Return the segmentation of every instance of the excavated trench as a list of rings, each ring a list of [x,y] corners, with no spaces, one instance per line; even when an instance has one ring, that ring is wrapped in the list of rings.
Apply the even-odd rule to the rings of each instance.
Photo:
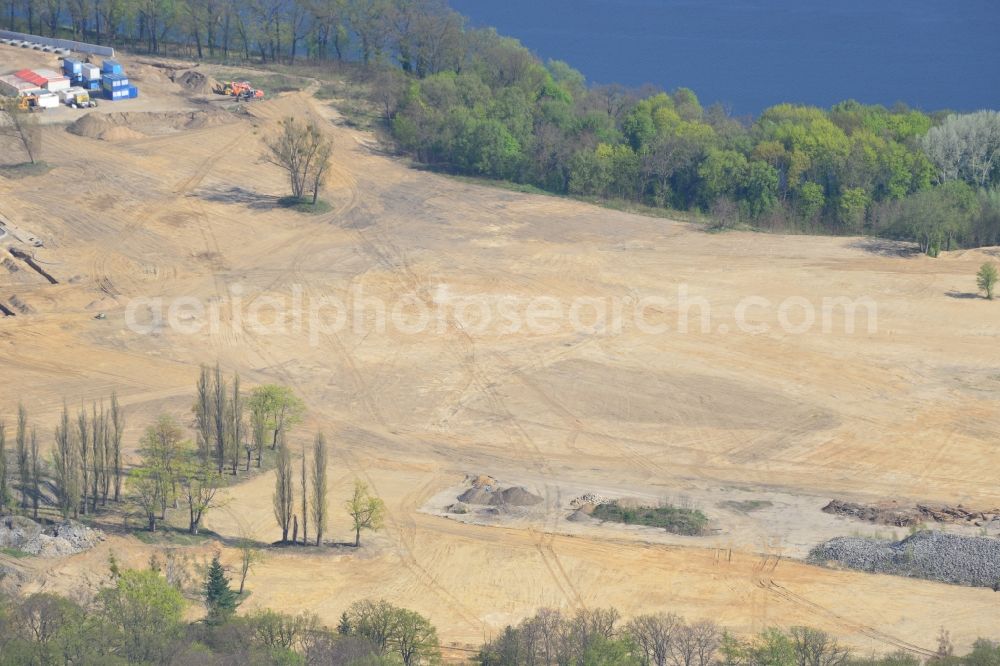
[[[14,257],[20,259],[45,279],[51,284],[56,285],[60,283],[57,280],[37,263],[32,256],[25,252],[14,247],[10,247],[9,250]]]

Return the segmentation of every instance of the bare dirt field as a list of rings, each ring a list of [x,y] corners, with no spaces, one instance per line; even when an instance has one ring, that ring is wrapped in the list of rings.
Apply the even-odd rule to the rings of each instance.
[[[973,297],[975,269],[997,250],[948,252],[935,260],[867,239],[706,232],[688,224],[618,212],[567,200],[476,186],[418,170],[380,153],[373,136],[346,127],[332,107],[304,93],[282,93],[237,113],[180,87],[155,68],[122,59],[140,87],[140,100],[101,105],[102,131],[66,132],[85,112],[66,109],[46,116],[44,158],[52,167],[48,174],[0,182],[0,219],[43,241],[34,249],[10,236],[0,237],[0,300],[17,315],[0,318],[0,409],[9,418],[24,399],[42,433],[50,433],[60,408],[118,393],[128,411],[130,446],[154,415],[168,411],[188,420],[199,363],[218,363],[250,385],[274,381],[291,386],[308,404],[308,421],[291,436],[295,451],[321,427],[332,443],[333,540],[352,537],[340,506],[356,476],[369,482],[388,503],[388,524],[362,547],[274,551],[250,579],[250,605],[315,612],[332,625],[352,600],[381,596],[430,616],[445,642],[468,646],[545,605],[568,608],[616,605],[625,615],[662,610],[716,620],[738,633],[794,624],[820,625],[862,650],[931,648],[942,624],[961,648],[997,630],[998,596],[993,591],[815,567],[800,561],[813,545],[834,536],[892,530],[820,512],[829,499],[931,501],[985,508],[1000,506],[1000,308]],[[318,118],[335,142],[335,159],[323,193],[333,210],[310,217],[276,206],[287,187],[281,170],[262,161],[262,139],[285,116]],[[570,500],[585,492],[687,504],[706,512],[713,531],[705,537],[672,537],[650,529],[567,521]],[[578,312],[582,325],[507,332],[454,305],[469,297],[520,304],[545,296],[566,308],[576,299],[618,299],[626,313],[642,302],[645,325],[594,326],[593,307]],[[153,550],[133,537],[111,536],[92,551],[49,561],[20,562],[48,589],[69,590],[97,581],[109,552],[140,566]],[[488,474],[542,496],[536,510],[486,521],[444,515],[468,474]],[[230,506],[207,517],[234,560],[231,540],[244,531],[269,542],[280,536],[271,509],[272,474],[232,487]],[[271,321],[275,299],[316,304],[323,296],[349,301],[367,298],[340,331],[288,321],[283,332],[239,324],[252,313]],[[204,313],[184,308],[174,321],[126,323],[137,299],[186,297],[206,305]],[[878,310],[872,330],[862,308],[853,334],[840,310],[821,331],[823,298],[872,299]],[[422,308],[443,313],[421,332],[377,327],[377,299],[415,328]],[[0,47],[0,70],[55,64],[11,47]],[[808,305],[816,310],[816,325],[800,334],[780,325],[780,306],[796,326]],[[53,285],[8,251],[20,247],[59,282]],[[768,329],[739,330],[736,309],[752,297],[746,321]],[[770,502],[758,510],[740,511],[731,502]],[[677,330],[686,311],[694,330]]]

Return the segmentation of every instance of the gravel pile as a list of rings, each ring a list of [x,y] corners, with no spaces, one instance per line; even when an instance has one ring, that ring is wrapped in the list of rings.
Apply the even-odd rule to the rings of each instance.
[[[586,505],[598,506],[613,501],[613,499],[605,497],[599,494],[591,492],[588,492],[572,500],[570,504],[572,508],[579,508]]]
[[[810,560],[820,563],[835,562],[849,568],[869,572],[907,576],[965,585],[994,588],[1000,584],[1000,540],[986,537],[971,537],[927,531],[922,531],[898,542],[887,542],[863,537],[839,537],[820,545],[810,553]]]
[[[27,518],[16,516],[8,516],[0,520],[0,548],[9,548],[42,557],[58,557],[78,553],[92,548],[104,538],[103,533],[76,522],[69,520],[45,526],[39,524]]]

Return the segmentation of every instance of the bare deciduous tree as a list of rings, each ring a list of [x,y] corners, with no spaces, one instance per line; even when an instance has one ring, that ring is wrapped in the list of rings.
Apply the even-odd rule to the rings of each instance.
[[[212,403],[211,379],[209,367],[202,364],[197,385],[197,397],[193,410],[195,414],[195,423],[197,435],[197,444],[199,452],[206,460],[210,459],[214,440],[214,433]]]
[[[124,417],[118,401],[117,394],[113,392],[111,398],[110,424],[111,458],[110,463],[113,475],[114,493],[114,501],[119,503],[120,499],[123,476],[122,451],[122,442],[124,431]]]
[[[228,416],[228,402],[226,385],[220,365],[216,364],[212,377],[211,390],[211,411],[214,436],[214,451],[218,472],[222,474],[227,457],[227,446],[231,429]]]
[[[6,137],[21,148],[30,163],[35,164],[41,151],[41,135],[37,119],[33,114],[10,105],[0,113],[0,136]]]
[[[286,118],[281,123],[281,130],[277,135],[265,141],[267,149],[264,160],[280,167],[288,172],[293,197],[297,200],[302,200],[308,187],[312,189],[312,204],[317,203],[319,187],[328,168],[333,146],[313,121],[301,123],[292,118]]]
[[[77,441],[80,454],[79,458],[81,474],[81,513],[87,516],[87,490],[89,486],[90,464],[89,466],[90,443],[90,430],[86,410],[82,408],[78,413],[77,418],[77,429],[78,437]]]
[[[253,567],[264,560],[264,554],[246,534],[242,534],[238,543],[238,547],[241,554],[239,594],[243,595],[246,580]]]
[[[683,625],[682,621],[678,616],[671,614],[658,613],[637,616],[627,624],[627,632],[631,636],[645,656],[649,663],[655,666],[666,666],[671,656],[675,640]]]
[[[273,499],[274,514],[282,532],[282,543],[288,543],[288,534],[291,527],[294,497],[293,482],[293,473],[290,453],[287,444],[283,443],[279,446],[276,458],[276,478]]]
[[[15,442],[15,451],[21,495],[21,509],[27,509],[29,505],[28,493],[31,480],[30,458],[28,434],[27,412],[22,403],[18,405],[17,428]]]
[[[67,406],[65,402],[60,421],[55,430],[55,447],[52,454],[54,479],[59,507],[64,519],[71,514],[76,517],[78,513],[78,499],[80,495],[80,468],[78,447],[75,436],[75,432],[71,425]]]
[[[301,492],[302,528],[302,545],[308,545],[308,525],[309,503],[308,476],[308,460],[306,444],[303,442],[300,480]]]
[[[218,491],[222,486],[222,477],[195,452],[193,456],[189,451],[188,459],[181,468],[179,476],[181,486],[189,511],[189,534],[198,534],[202,519],[207,512],[222,505],[217,498]]]
[[[839,645],[828,633],[812,628],[798,626],[791,629],[790,633],[795,653],[797,666],[841,666],[849,661],[850,651]]]
[[[35,428],[31,428],[30,443],[30,466],[33,518],[38,521],[38,513],[41,494],[42,470],[42,463],[39,454],[37,435]]]
[[[231,401],[229,407],[231,419],[231,426],[229,430],[230,440],[228,448],[232,471],[232,475],[236,475],[238,470],[239,458],[246,436],[244,414],[244,401],[241,391],[239,373],[234,375]]]
[[[9,501],[8,476],[6,456],[6,426],[4,422],[0,420],[0,513],[5,509]]]

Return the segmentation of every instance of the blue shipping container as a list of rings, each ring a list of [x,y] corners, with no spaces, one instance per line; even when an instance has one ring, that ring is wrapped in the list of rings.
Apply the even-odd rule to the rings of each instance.
[[[117,101],[121,100],[128,99],[128,89],[111,90],[105,89],[103,91],[103,97],[108,100]]]
[[[63,72],[69,76],[78,76],[82,74],[82,62],[69,58],[64,58],[63,63]]]
[[[102,63],[102,73],[107,74],[122,74],[123,70],[122,65],[115,60],[105,59]]]
[[[106,89],[112,89],[114,90],[127,88],[129,84],[128,78],[122,74],[104,74],[102,77],[102,86]]]
[[[138,94],[138,91],[136,86],[130,86],[128,89],[128,97],[129,99],[133,99],[137,98]]]

